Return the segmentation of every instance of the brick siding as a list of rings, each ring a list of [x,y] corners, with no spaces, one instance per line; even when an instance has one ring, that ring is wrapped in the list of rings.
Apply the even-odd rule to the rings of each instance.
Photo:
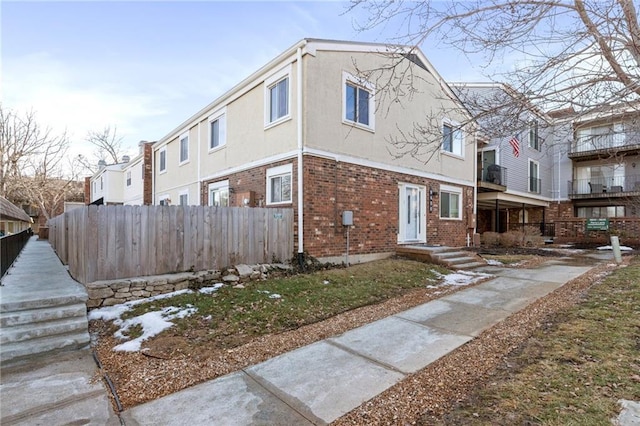
[[[354,214],[354,225],[350,230],[350,254],[374,254],[394,251],[397,244],[398,233],[399,183],[424,185],[428,192],[430,187],[437,195],[441,183],[445,182],[393,172],[307,155],[304,159],[304,232],[304,249],[311,255],[317,257],[342,256],[346,249],[346,229],[342,224],[342,212],[350,209]],[[255,193],[256,206],[266,206],[266,172],[269,168],[293,163],[292,184],[292,207],[296,216],[294,220],[294,233],[297,233],[297,159],[290,159],[203,182],[201,189],[201,200],[203,204],[208,204],[208,184],[229,179],[231,205],[240,205],[236,195],[251,191]],[[427,211],[427,243],[454,246],[466,245],[468,217],[473,211],[473,187],[463,186],[463,197],[462,220],[443,220],[439,218],[439,196],[433,198],[432,212]]]

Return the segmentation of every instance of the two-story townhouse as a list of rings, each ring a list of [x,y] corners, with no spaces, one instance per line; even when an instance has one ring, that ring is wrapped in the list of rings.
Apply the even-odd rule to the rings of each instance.
[[[474,233],[475,153],[474,129],[460,125],[469,121],[468,113],[421,52],[407,49],[399,61],[396,48],[392,59],[388,46],[366,43],[304,39],[287,50],[180,125],[154,145],[154,203],[197,204],[224,206],[293,207],[295,216],[296,247],[299,254],[306,252],[323,260],[342,261],[346,248],[347,228],[350,232],[351,260],[362,261],[389,255],[400,244],[422,243],[461,246]],[[397,157],[390,147],[389,139],[411,134],[417,125],[437,115],[437,124],[423,138],[431,141],[432,154],[425,160],[406,155]],[[414,92],[390,101],[379,81],[390,77],[393,70],[385,67],[392,60],[413,76]],[[353,226],[343,226],[344,212],[353,212]],[[360,70],[377,70],[379,78],[365,78]]]
[[[113,205],[147,205],[152,204],[152,183],[153,179],[152,160],[152,142],[141,141],[139,145],[139,154],[132,159],[128,156],[124,156],[121,163],[106,165],[103,161],[99,166],[99,170],[90,177],[86,178],[85,187],[85,200],[86,204]]]
[[[478,144],[477,161],[477,206],[478,232],[505,232],[511,230],[527,230],[553,236],[553,228],[550,224],[557,215],[557,210],[552,201],[558,200],[557,164],[557,147],[554,142],[552,119],[507,84],[489,83],[462,83],[450,83],[453,89],[477,120],[480,131],[483,136]]]
[[[605,108],[568,117],[572,131],[569,141],[569,157],[572,162],[572,174],[567,186],[568,197],[572,202],[575,217],[587,218],[622,217],[640,217],[640,116],[636,106],[623,105]]]

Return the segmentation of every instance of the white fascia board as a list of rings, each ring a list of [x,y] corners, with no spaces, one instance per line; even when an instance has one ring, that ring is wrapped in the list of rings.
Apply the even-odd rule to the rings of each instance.
[[[265,79],[275,71],[283,67],[296,61],[296,52],[299,47],[303,47],[307,44],[307,39],[303,39],[288,49],[236,85],[219,97],[186,120],[154,144],[154,152],[167,144],[167,142],[178,136],[183,132],[185,128],[190,129],[197,123],[207,118],[211,113],[232,102],[262,83]]]
[[[299,151],[295,150],[280,154],[279,154],[250,162],[239,166],[231,167],[209,175],[202,177],[202,181],[210,180],[258,167],[273,163],[296,158]]]

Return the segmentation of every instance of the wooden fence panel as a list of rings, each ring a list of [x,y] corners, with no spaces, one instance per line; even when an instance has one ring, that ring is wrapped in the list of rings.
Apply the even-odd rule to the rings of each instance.
[[[254,264],[288,260],[293,252],[293,209],[241,208],[226,208],[203,206],[88,206],[64,214],[50,220],[50,242],[62,260],[69,265],[70,272],[76,280],[86,283],[95,281],[196,270],[217,269],[241,263]]]

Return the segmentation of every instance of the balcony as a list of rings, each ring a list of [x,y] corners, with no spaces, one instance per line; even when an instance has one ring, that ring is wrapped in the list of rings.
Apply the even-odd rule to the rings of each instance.
[[[635,196],[640,196],[640,175],[632,175],[630,176],[625,176],[604,178],[582,179],[573,180],[568,182],[568,194],[571,199],[596,198],[609,198]]]
[[[620,132],[613,132],[601,135],[592,135],[580,137],[573,141],[570,152],[568,155],[570,159],[585,160],[590,160],[609,156],[622,153],[640,153],[640,136],[636,134],[632,134]]]
[[[478,190],[481,192],[488,192],[497,191],[502,192],[506,191],[507,179],[507,168],[494,164],[478,169]]]

